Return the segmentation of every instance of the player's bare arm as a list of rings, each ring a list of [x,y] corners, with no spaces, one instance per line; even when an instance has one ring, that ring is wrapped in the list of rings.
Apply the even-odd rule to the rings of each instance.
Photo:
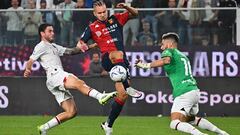
[[[78,54],[82,52],[80,49],[81,48],[75,47],[73,48],[66,48],[65,52],[63,53],[66,55],[73,55]]]
[[[138,16],[138,10],[137,10],[134,8],[130,6],[129,6],[125,3],[118,3],[116,7],[119,8],[125,8],[129,13],[129,18],[133,17]]]
[[[135,66],[136,67],[146,69],[154,68],[157,67],[161,67],[165,65],[170,64],[171,60],[171,58],[169,57],[164,57],[164,58],[154,61],[150,63],[145,63],[141,61],[143,60],[138,59],[137,61],[136,59]]]
[[[26,64],[26,67],[24,73],[24,77],[29,77],[29,76],[31,73],[31,69],[34,62],[34,60],[30,59],[29,59]]]
[[[90,49],[97,47],[97,43],[95,43],[88,45],[83,41],[81,40],[79,40],[76,47],[80,49],[82,53],[83,52],[84,52]]]

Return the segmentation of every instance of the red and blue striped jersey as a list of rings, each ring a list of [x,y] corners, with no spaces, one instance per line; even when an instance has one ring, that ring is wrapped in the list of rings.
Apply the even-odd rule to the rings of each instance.
[[[102,54],[109,53],[117,50],[122,51],[125,53],[124,49],[123,36],[123,28],[124,24],[128,21],[129,17],[129,12],[125,12],[123,13],[117,13],[111,16],[105,21],[96,20],[87,27],[81,37],[81,40],[85,42],[87,42],[89,39],[93,39],[98,45]]]

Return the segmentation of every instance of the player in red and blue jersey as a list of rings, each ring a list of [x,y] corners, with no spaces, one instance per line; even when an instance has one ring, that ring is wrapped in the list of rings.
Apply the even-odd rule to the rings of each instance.
[[[123,66],[127,71],[128,69],[129,63],[126,56],[124,49],[123,36],[123,26],[130,18],[138,15],[138,11],[135,8],[128,6],[124,3],[120,3],[115,7],[120,8],[124,8],[127,10],[122,13],[116,13],[109,17],[105,3],[101,0],[98,0],[93,3],[94,12],[93,13],[97,20],[95,21],[87,27],[80,40],[77,45],[83,52],[95,46],[99,47],[102,54],[102,66],[106,71],[110,71],[113,66],[118,65]],[[121,82],[115,82],[115,87],[118,93],[117,96],[112,104],[112,108],[107,121],[101,124],[102,127],[105,131],[106,135],[112,135],[112,127],[115,120],[119,115],[126,100],[129,95],[136,97],[140,97],[142,92],[137,91],[129,86],[129,74],[127,79]],[[87,46],[88,39],[93,39],[97,43],[93,46]]]

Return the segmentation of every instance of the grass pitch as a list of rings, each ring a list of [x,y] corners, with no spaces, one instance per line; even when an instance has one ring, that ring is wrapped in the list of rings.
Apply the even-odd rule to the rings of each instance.
[[[169,129],[169,124],[170,120],[169,117],[136,117],[120,116],[115,123],[114,128],[114,135],[183,135],[185,134],[174,130]],[[101,122],[105,121],[106,117],[98,116],[97,117],[93,116],[78,116],[71,120],[62,124],[59,126],[50,130],[47,135],[104,135],[104,131],[100,127]],[[47,116],[0,116],[0,135],[38,135],[36,128],[39,125],[44,123],[53,117]],[[240,117],[210,117],[206,118],[212,122],[220,128],[227,131],[231,135],[239,135],[240,124]],[[215,134],[210,132],[201,130],[202,131],[211,135]]]

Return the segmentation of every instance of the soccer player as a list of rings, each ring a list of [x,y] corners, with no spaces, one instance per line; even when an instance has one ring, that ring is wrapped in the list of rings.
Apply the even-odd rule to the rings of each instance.
[[[199,110],[199,106],[198,104],[200,93],[195,80],[192,75],[190,63],[188,58],[181,52],[177,48],[179,40],[179,36],[175,33],[167,33],[162,36],[162,42],[161,49],[163,50],[161,59],[154,61],[150,63],[144,63],[140,60],[137,60],[135,66],[139,68],[148,69],[156,67],[163,67],[169,78],[173,87],[173,93],[174,101],[171,110],[171,119],[170,128],[195,135],[206,135],[198,130],[194,126],[214,132],[220,135],[229,135],[229,134],[215,126],[207,120],[203,118],[196,117]]]
[[[138,15],[138,11],[134,8],[126,5],[125,3],[121,3],[117,4],[116,8],[125,8],[127,12],[113,14],[110,18],[107,11],[106,4],[101,0],[96,0],[93,4],[93,9],[94,9],[93,13],[97,20],[92,23],[87,27],[77,45],[83,51],[90,49],[95,46],[87,46],[86,44],[89,39],[93,39],[96,43],[94,45],[99,47],[102,54],[102,65],[105,70],[109,72],[111,68],[117,65],[123,66],[127,71],[128,69],[129,63],[126,57],[123,40],[123,26],[130,18]],[[119,115],[121,111],[128,96],[129,95],[136,97],[140,97],[142,93],[136,90],[129,86],[129,72],[128,74],[128,78],[121,82],[115,82],[115,87],[117,92],[118,92],[117,96],[113,102],[111,110],[107,121],[102,123],[101,126],[104,130],[107,135],[111,135],[113,130],[112,127],[116,119]]]
[[[77,113],[77,109],[73,97],[68,89],[73,89],[77,90],[83,94],[94,98],[98,100],[100,104],[104,104],[111,98],[116,95],[116,92],[109,93],[103,94],[85,84],[85,82],[81,80],[74,75],[70,73],[64,71],[60,58],[60,56],[65,55],[71,55],[81,53],[80,49],[76,47],[74,48],[66,48],[59,45],[53,43],[54,37],[54,32],[52,24],[41,24],[39,27],[39,33],[41,40],[35,47],[33,52],[28,61],[26,65],[26,68],[24,73],[24,77],[29,77],[31,72],[31,68],[35,60],[39,60],[42,66],[45,70],[47,75],[47,79],[46,83],[47,87],[51,93],[55,96],[55,98],[64,111],[46,123],[38,127],[38,129],[41,135],[46,135],[48,130],[74,117]]]

